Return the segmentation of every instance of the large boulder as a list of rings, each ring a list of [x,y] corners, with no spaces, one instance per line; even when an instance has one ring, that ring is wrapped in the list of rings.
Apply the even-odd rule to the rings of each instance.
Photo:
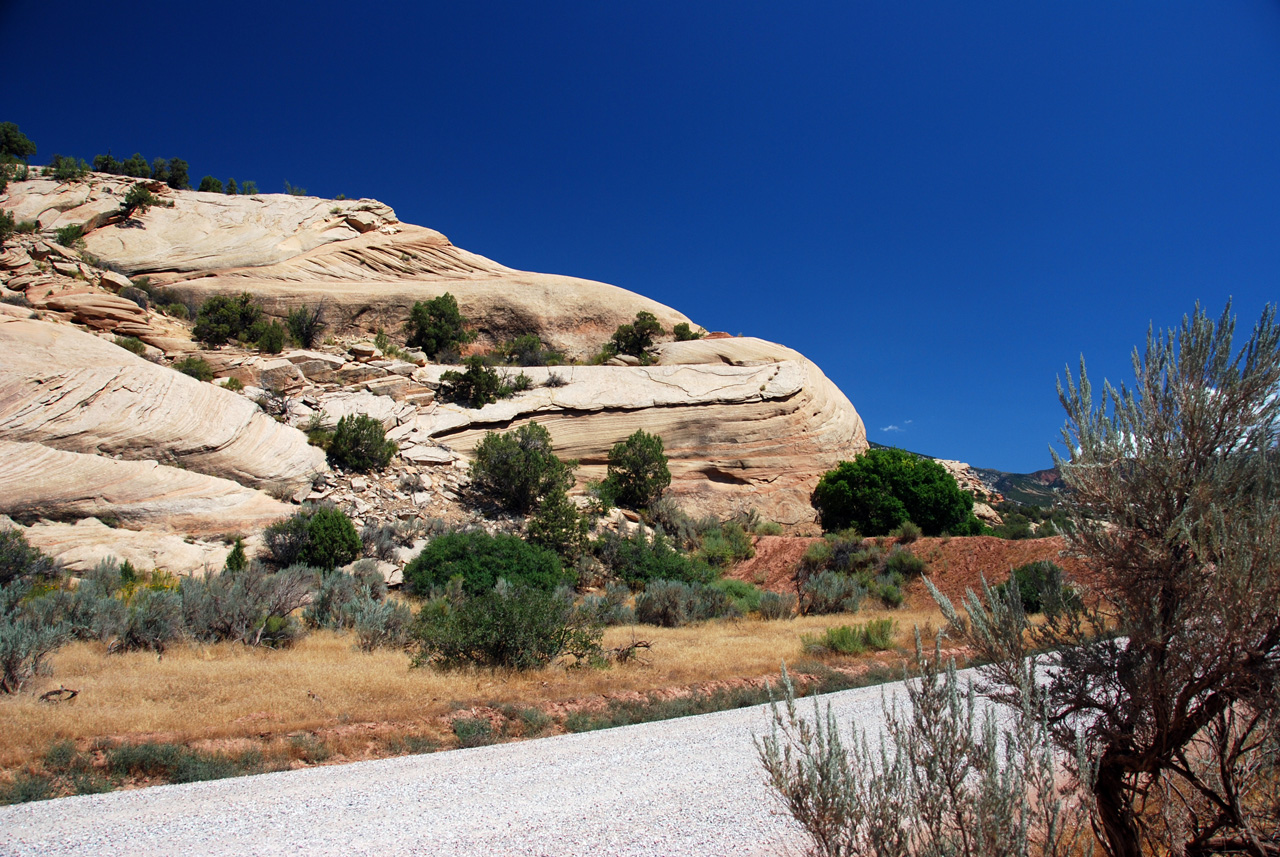
[[[309,445],[301,431],[276,423],[245,398],[139,358],[113,344],[69,326],[0,316],[0,439],[41,444],[65,451],[113,456],[131,460],[155,460],[284,495],[291,494],[308,485],[315,474],[327,469],[323,452]]]

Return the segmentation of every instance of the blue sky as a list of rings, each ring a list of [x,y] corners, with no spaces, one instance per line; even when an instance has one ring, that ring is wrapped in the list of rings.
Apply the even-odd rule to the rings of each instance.
[[[319,195],[370,196],[392,204],[402,219],[439,229],[461,246],[515,267],[601,279],[672,305],[710,329],[758,336],[794,346],[819,364],[859,408],[871,440],[1014,472],[1045,468],[1063,421],[1054,378],[1085,355],[1094,380],[1131,378],[1129,355],[1148,328],[1173,325],[1200,300],[1216,316],[1230,295],[1245,330],[1280,292],[1280,3],[1272,2],[984,2],[410,3],[259,2],[90,4],[0,0],[0,48],[7,72],[0,121],[15,121],[39,146],[38,163],[52,154],[184,157],[194,174],[255,180],[262,191],[280,191],[286,180]]]

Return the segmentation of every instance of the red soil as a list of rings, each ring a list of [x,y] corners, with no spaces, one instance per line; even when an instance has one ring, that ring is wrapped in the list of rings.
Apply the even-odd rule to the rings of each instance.
[[[955,602],[960,602],[968,589],[980,590],[982,577],[993,584],[1005,581],[1013,568],[1039,560],[1052,560],[1062,567],[1069,579],[1082,583],[1090,582],[1087,567],[1078,559],[1062,555],[1066,545],[1062,536],[1025,540],[1004,540],[993,537],[979,536],[959,538],[922,538],[907,546],[908,550],[928,564],[927,575],[937,588]],[[803,554],[817,538],[765,536],[757,539],[755,544],[756,556],[730,569],[727,575],[778,592],[797,592],[797,569]],[[906,590],[909,603],[922,606],[930,602],[923,581],[910,582]],[[894,539],[882,539],[886,548]]]

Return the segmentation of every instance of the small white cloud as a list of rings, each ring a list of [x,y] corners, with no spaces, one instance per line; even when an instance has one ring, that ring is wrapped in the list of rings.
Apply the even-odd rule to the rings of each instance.
[[[885,432],[902,432],[906,430],[896,425],[892,424],[881,428],[880,431]],[[908,425],[910,422],[908,420]]]

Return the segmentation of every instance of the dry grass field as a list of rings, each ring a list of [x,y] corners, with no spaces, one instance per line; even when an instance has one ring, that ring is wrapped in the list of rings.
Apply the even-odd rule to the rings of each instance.
[[[937,610],[863,610],[856,615],[803,616],[790,621],[724,620],[675,629],[639,626],[608,629],[605,647],[625,646],[635,639],[652,642],[642,660],[596,669],[551,668],[525,673],[479,670],[448,672],[410,667],[409,654],[391,651],[358,652],[348,634],[312,632],[291,649],[271,650],[233,644],[176,646],[160,657],[148,651],[109,655],[100,643],[77,643],[60,650],[52,659],[54,671],[35,691],[0,699],[0,768],[12,774],[39,759],[54,742],[70,740],[83,752],[110,742],[163,742],[233,752],[256,746],[268,754],[301,737],[324,746],[323,758],[336,761],[392,755],[417,747],[457,745],[451,721],[460,716],[502,718],[497,712],[536,709],[546,716],[540,733],[563,731],[563,718],[574,711],[606,708],[609,700],[673,697],[776,678],[782,661],[793,667],[815,659],[802,651],[801,635],[823,633],[827,628],[888,617],[896,621],[895,650],[860,656],[826,656],[825,666],[853,674],[878,666],[897,672],[913,645],[913,627],[939,624]],[[80,691],[73,701],[54,704],[39,701],[40,691],[61,686]]]

